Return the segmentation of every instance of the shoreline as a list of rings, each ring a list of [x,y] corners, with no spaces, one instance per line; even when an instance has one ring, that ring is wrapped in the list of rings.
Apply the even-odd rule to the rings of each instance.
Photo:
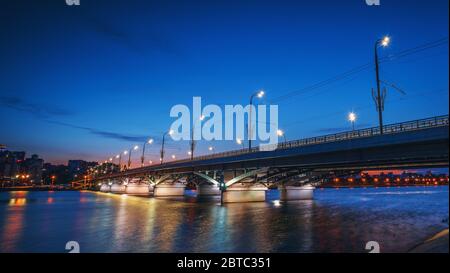
[[[449,253],[449,228],[447,228],[435,234],[424,241],[413,247],[406,252],[409,253]]]

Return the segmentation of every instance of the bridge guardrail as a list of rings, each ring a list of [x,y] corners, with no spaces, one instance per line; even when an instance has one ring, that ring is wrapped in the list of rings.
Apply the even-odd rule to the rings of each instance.
[[[341,141],[352,139],[376,136],[376,135],[380,135],[380,131],[379,127],[374,127],[363,129],[327,135],[308,138],[278,143],[277,150],[293,148],[310,145]],[[385,135],[431,128],[445,126],[449,126],[449,119],[447,115],[429,118],[387,125],[383,126],[383,130]],[[243,149],[230,151],[209,155],[194,157],[194,160],[202,160],[246,154],[261,151],[256,147],[250,150],[248,149]],[[184,160],[172,161],[179,163],[190,161],[190,159],[182,159]]]

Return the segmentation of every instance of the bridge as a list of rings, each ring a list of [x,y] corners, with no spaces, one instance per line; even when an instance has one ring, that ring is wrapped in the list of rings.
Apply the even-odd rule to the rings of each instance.
[[[312,199],[314,187],[333,176],[373,169],[400,169],[442,167],[448,167],[449,157],[449,126],[448,115],[383,126],[383,135],[377,127],[364,129],[279,143],[275,150],[265,151],[258,148],[236,150],[169,162],[162,164],[132,169],[93,178],[89,181],[97,186],[100,191],[106,192],[136,194],[152,194],[156,196],[182,196],[187,183],[196,185],[198,195],[220,195],[222,202],[265,201],[265,192],[271,184],[279,187],[281,200]]]

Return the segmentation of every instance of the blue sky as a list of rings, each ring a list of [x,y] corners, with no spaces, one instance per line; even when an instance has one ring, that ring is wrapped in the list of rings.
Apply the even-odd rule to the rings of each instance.
[[[155,144],[147,149],[147,158],[157,159],[162,132],[166,131],[174,119],[169,116],[170,108],[177,103],[191,105],[193,96],[201,96],[204,104],[246,104],[251,93],[264,88],[267,96],[258,103],[277,103],[280,110],[279,124],[289,140],[352,129],[346,117],[351,110],[358,114],[357,128],[377,126],[377,115],[371,96],[371,88],[375,87],[375,74],[372,66],[342,80],[305,92],[304,88],[373,61],[373,47],[376,39],[386,34],[392,37],[392,44],[379,52],[386,59],[381,65],[381,78],[400,87],[408,94],[404,95],[389,87],[384,115],[386,124],[448,114],[448,0],[381,1],[381,7],[367,6],[364,0],[332,1],[194,1],[81,0],[81,6],[66,6],[64,0],[38,1],[2,0],[0,14],[0,107],[1,125],[0,142],[12,150],[23,150],[41,155],[46,161],[63,163],[70,159],[103,160],[150,137],[156,138]],[[219,151],[239,148],[235,143],[199,142],[198,153],[207,153],[207,146],[212,145]],[[168,141],[168,152],[185,158],[189,143]],[[402,57],[399,52],[438,40],[444,41],[438,45]]]

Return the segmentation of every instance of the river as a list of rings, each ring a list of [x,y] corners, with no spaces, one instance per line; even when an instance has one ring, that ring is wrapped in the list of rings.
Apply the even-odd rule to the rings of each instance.
[[[65,252],[66,241],[75,241],[79,243],[81,252],[366,252],[365,246],[368,241],[379,242],[381,252],[405,252],[432,235],[448,227],[449,207],[449,195],[448,186],[412,187],[316,189],[314,200],[282,202],[278,201],[278,190],[267,191],[267,202],[230,204],[221,206],[217,198],[197,200],[194,191],[188,191],[185,197],[164,199],[148,197],[139,197],[82,191],[42,192],[0,192],[0,252]]]

